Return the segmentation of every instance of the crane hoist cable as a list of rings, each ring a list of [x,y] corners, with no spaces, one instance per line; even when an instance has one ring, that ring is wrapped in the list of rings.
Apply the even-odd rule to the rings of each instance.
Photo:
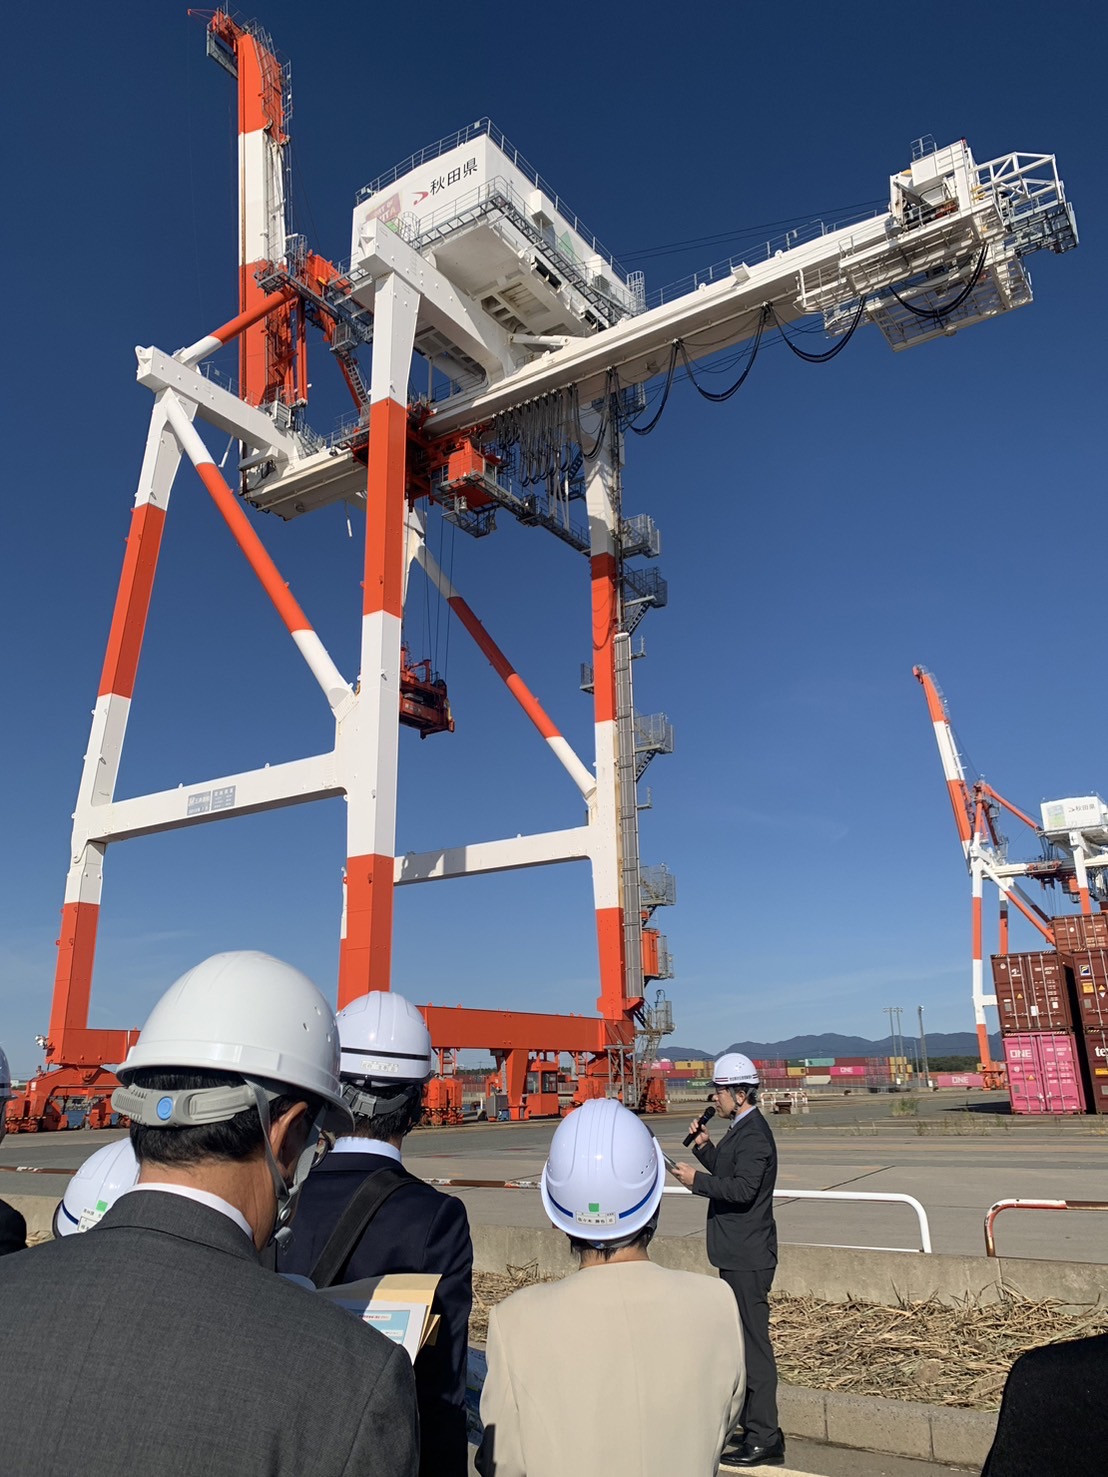
[[[615,251],[614,256],[622,263],[635,259],[643,259],[671,254],[692,248],[761,238],[764,231],[794,227],[799,222],[802,227],[813,222],[820,223],[829,217],[840,218],[851,215],[856,212],[879,208],[888,203],[882,197],[875,197],[869,200],[831,208],[812,215],[806,214],[748,226],[732,231],[629,250]]]

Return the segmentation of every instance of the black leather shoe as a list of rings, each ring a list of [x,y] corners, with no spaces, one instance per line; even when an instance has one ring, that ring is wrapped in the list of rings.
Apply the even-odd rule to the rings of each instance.
[[[747,1438],[737,1450],[732,1453],[728,1453],[726,1458],[731,1464],[739,1466],[783,1465],[785,1458],[785,1438],[779,1429],[774,1439],[769,1444],[763,1444]]]

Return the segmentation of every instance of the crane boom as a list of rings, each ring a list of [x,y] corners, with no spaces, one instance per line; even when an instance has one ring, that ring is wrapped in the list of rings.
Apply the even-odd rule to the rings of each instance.
[[[1037,249],[1065,250],[1077,244],[1076,225],[1052,156],[1014,154],[978,167],[964,141],[937,152],[891,179],[890,211],[776,252],[764,262],[732,264],[723,281],[699,283],[692,291],[554,351],[490,388],[445,403],[430,416],[427,429],[432,436],[448,434],[486,420],[511,405],[575,385],[583,403],[604,393],[608,370],[616,370],[623,386],[643,382],[662,372],[670,345],[680,339],[690,360],[731,349],[755,336],[766,304],[780,323],[821,312],[829,332],[843,334],[853,319],[856,303],[863,317],[879,325],[896,350],[921,343],[1031,301],[1030,284],[1019,260]],[[942,298],[956,297],[970,287],[949,317],[940,311]],[[913,324],[913,307],[923,315]]]
[[[965,777],[945,702],[931,673],[921,666],[915,666],[912,673],[923,687],[927,703],[960,842],[968,865],[974,830],[975,807]]]
[[[1073,213],[1052,155],[1012,153],[979,166],[965,141],[917,155],[908,168],[891,177],[887,211],[838,228],[814,227],[810,238],[767,251],[765,260],[729,262],[697,277],[692,288],[651,304],[555,198],[549,199],[537,177],[487,119],[421,153],[362,192],[356,207],[350,272],[329,288],[329,304],[352,321],[372,319],[380,290],[392,281],[419,295],[415,348],[451,381],[451,392],[433,404],[421,429],[428,439],[445,441],[479,431],[499,414],[538,403],[572,423],[578,407],[674,371],[679,357],[689,364],[757,340],[766,329],[820,314],[828,334],[840,338],[865,321],[876,323],[895,351],[914,346],[1029,303],[1033,294],[1022,259],[1035,250],[1066,251],[1078,243]],[[253,504],[291,516],[337,500],[364,498],[364,431],[359,445],[304,439],[303,456],[252,477],[247,495]],[[271,292],[296,278],[285,268],[260,279]],[[481,182],[468,192],[449,182],[472,167]],[[425,213],[436,188],[445,202]]]

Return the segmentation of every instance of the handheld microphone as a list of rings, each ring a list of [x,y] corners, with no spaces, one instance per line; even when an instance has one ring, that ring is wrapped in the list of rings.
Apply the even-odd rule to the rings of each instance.
[[[696,1128],[686,1136],[683,1141],[683,1145],[686,1149],[692,1144],[699,1131],[703,1129],[707,1124],[716,1114],[716,1109],[712,1106],[708,1106],[705,1111],[696,1121]]]

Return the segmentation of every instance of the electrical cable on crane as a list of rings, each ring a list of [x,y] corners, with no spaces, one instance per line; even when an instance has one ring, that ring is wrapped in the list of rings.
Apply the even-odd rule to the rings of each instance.
[[[815,364],[828,362],[838,355],[847,345],[861,323],[864,313],[867,299],[864,294],[860,299],[856,312],[843,336],[829,349],[817,354],[803,350],[788,337],[774,307],[769,308],[780,337],[795,355],[806,362]]]
[[[946,318],[969,297],[979,280],[984,267],[988,251],[988,244],[982,249],[971,277],[955,298],[937,309],[922,309],[905,300],[892,285],[888,289],[891,294],[902,307],[918,317],[940,322]]]
[[[771,312],[769,305],[762,305],[757,329],[751,345],[747,362],[738,379],[727,390],[720,392],[710,391],[697,382],[687,350],[683,342],[679,341],[677,345],[684,362],[688,379],[701,397],[713,403],[722,403],[730,399],[744,384],[755,362],[763,337],[764,329]]]

